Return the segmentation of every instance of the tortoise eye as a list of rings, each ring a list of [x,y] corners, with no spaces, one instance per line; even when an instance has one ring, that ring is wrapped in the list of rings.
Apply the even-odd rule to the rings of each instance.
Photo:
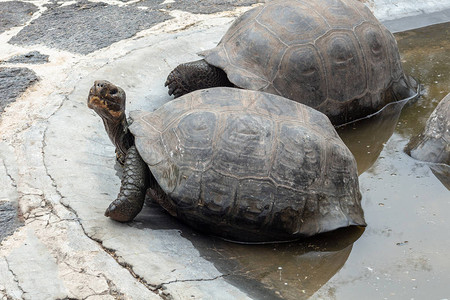
[[[113,88],[112,90],[111,88],[110,94],[112,95],[117,94],[118,90],[117,88]]]

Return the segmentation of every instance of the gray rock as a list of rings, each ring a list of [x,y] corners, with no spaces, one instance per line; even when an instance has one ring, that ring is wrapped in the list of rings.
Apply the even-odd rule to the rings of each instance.
[[[35,73],[31,70],[27,68],[0,68],[0,93],[2,96],[0,99],[0,114],[8,104],[15,101],[17,97],[21,95],[28,87],[38,80],[38,78]]]
[[[21,224],[18,219],[17,207],[14,206],[12,202],[0,200],[0,242],[7,236],[13,233]]]
[[[17,55],[4,62],[5,63],[21,63],[34,64],[38,64],[47,63],[48,61],[49,55],[42,54],[38,51],[31,51],[31,52],[21,55]]]
[[[30,19],[33,13],[37,11],[37,7],[33,4],[24,2],[16,1],[10,1],[8,2],[2,2],[0,12],[0,34],[8,30],[13,27],[17,26],[22,25]]]
[[[8,42],[19,45],[28,45],[43,44],[47,46],[82,54],[86,54],[108,46],[114,43],[131,37],[140,31],[146,29],[171,18],[168,14],[158,11],[144,10],[133,7],[119,7],[99,2],[99,3],[88,2],[83,1],[67,6],[51,6],[37,19],[23,29]]]
[[[211,1],[193,0],[189,1],[177,0],[173,2],[163,4],[166,1],[160,0],[144,0],[144,1],[136,3],[136,5],[141,6],[145,6],[156,9],[160,9],[161,8],[171,10],[180,10],[198,14],[208,14],[215,13],[223,11],[229,11],[233,10],[237,7],[242,6],[250,6],[256,3],[264,3],[264,0],[239,0],[235,1],[227,0],[209,0]]]

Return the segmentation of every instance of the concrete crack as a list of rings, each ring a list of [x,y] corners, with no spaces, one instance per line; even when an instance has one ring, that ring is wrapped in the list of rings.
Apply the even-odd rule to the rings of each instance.
[[[116,254],[114,249],[110,249],[106,247],[102,244],[102,242],[97,240],[97,241],[100,245],[110,256],[114,258],[117,263],[129,271],[129,272],[132,276],[149,290],[153,292],[157,292],[155,291],[159,289],[158,288],[148,283],[145,279],[134,272],[133,267],[133,266],[123,261],[121,261],[120,257]],[[90,238],[94,240],[96,239]]]
[[[112,296],[115,298],[113,299],[121,300],[126,299],[125,294],[119,292],[116,286],[106,275],[102,274],[100,274],[106,281],[108,285],[108,291],[106,291],[107,294]]]
[[[7,267],[8,267],[8,271],[12,274],[14,281],[17,285],[18,289],[20,290],[22,294],[21,299],[24,299],[23,295],[26,293],[22,288],[20,285],[20,284],[19,280],[17,276],[13,271],[10,266],[8,261],[6,257],[4,257]]]
[[[3,167],[4,167],[7,177],[10,179],[11,183],[11,185],[15,188],[17,188],[17,185],[15,180],[10,173],[8,169],[8,167],[3,159],[1,159]]]
[[[189,279],[179,280],[175,280],[164,283],[159,284],[154,290],[154,292],[158,293],[163,299],[168,300],[173,300],[172,296],[164,291],[165,290],[167,285],[175,283],[192,282],[202,282],[213,281],[218,279],[227,277],[228,276],[232,274],[223,274],[218,276],[211,278]]]
[[[157,287],[157,289],[161,289],[164,285],[168,285],[173,283],[184,282],[200,282],[213,281],[218,279],[227,277],[228,276],[232,274],[224,274],[211,278],[189,279],[179,280],[175,280],[164,283],[159,284]]]

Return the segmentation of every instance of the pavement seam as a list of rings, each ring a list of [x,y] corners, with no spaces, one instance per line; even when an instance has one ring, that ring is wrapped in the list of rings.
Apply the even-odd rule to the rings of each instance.
[[[24,299],[23,295],[26,293],[20,285],[20,284],[19,280],[17,276],[11,268],[7,258],[8,257],[4,256],[4,259],[8,268],[8,271],[12,274],[13,278],[17,285],[18,289],[22,292],[21,299]],[[11,299],[13,299],[12,297]],[[7,296],[8,298],[8,295]]]
[[[221,275],[211,278],[190,279],[177,280],[179,279],[174,280],[164,283],[159,284],[157,287],[157,289],[159,289],[163,288],[164,285],[168,285],[173,283],[186,282],[198,282],[209,281],[213,281],[218,279],[227,277],[228,276],[232,274],[221,274]]]
[[[8,167],[3,159],[1,159],[2,164],[5,170],[7,176],[10,180],[11,182],[11,186],[15,188],[17,188],[17,185],[15,179],[14,179],[9,171]]]

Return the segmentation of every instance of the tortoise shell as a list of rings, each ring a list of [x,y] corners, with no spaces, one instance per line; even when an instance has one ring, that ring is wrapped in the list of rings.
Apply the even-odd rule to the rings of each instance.
[[[450,165],[450,93],[444,97],[436,107],[428,119],[425,127],[422,133],[416,136],[406,145],[405,150],[409,155],[418,160],[435,163]]]
[[[404,77],[399,54],[395,38],[373,15],[365,5],[353,0],[322,0],[316,1],[291,0],[287,1],[273,1],[248,11],[235,21],[215,48],[199,53],[208,63],[224,70],[232,83],[240,88],[264,91],[285,97],[310,106],[326,114],[334,124],[340,124],[363,117],[380,109],[391,101],[397,100],[392,92],[392,86]]]
[[[170,202],[169,206],[174,208],[173,214],[193,227],[236,241],[255,242],[290,240],[353,225],[365,225],[361,202],[355,159],[338,135],[327,117],[318,111],[296,102],[268,93],[230,88],[213,88],[194,92],[167,103],[153,112],[134,112],[130,114],[133,122],[129,129],[134,135],[137,149]]]

